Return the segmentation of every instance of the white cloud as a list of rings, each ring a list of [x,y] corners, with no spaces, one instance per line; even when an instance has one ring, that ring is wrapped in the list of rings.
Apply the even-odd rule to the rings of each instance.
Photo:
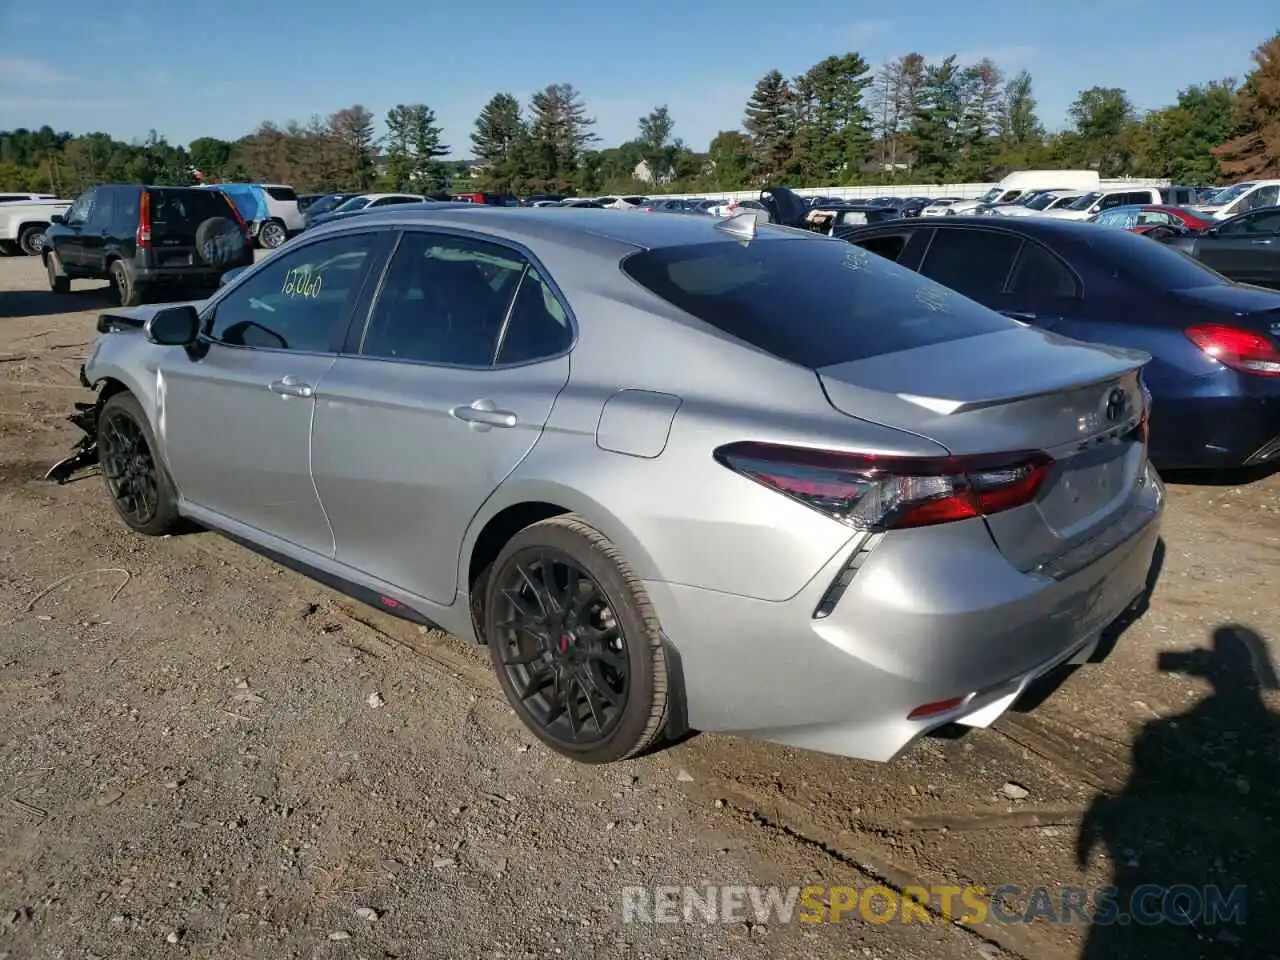
[[[64,82],[71,79],[48,63],[23,57],[0,57],[0,79],[11,81],[21,85],[51,85]]]

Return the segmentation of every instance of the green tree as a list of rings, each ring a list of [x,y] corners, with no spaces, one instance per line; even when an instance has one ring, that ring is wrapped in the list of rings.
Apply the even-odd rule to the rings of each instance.
[[[497,192],[512,193],[520,191],[530,176],[526,167],[528,156],[528,131],[522,116],[520,102],[510,93],[498,93],[487,102],[476,119],[470,138],[475,159],[483,168],[482,185]]]
[[[375,173],[375,150],[378,142],[375,135],[373,114],[362,105],[358,104],[336,111],[329,117],[328,126],[341,154],[343,170],[349,184],[357,190],[368,190]]]
[[[639,142],[642,152],[642,159],[647,165],[655,181],[666,178],[673,173],[675,147],[672,136],[675,124],[670,115],[668,105],[659,105],[647,115],[639,119]]]
[[[1229,79],[1187,88],[1180,92],[1176,105],[1149,113],[1141,124],[1137,160],[1140,171],[1146,175],[1188,184],[1210,184],[1219,178],[1219,162],[1212,149],[1232,137],[1235,129],[1235,82]]]
[[[187,145],[192,165],[212,181],[222,180],[231,164],[233,147],[230,142],[212,137],[199,137]]]
[[[953,175],[957,180],[985,181],[992,175],[1000,145],[1003,73],[989,57],[966,68],[961,74],[962,110],[958,133],[960,151]]]
[[[781,178],[793,161],[793,141],[795,128],[791,86],[779,71],[772,70],[760,79],[747,103],[743,125],[751,138],[755,177],[763,183]]]
[[[1123,89],[1096,86],[1081,92],[1068,109],[1075,126],[1075,139],[1069,142],[1077,163],[1097,169],[1101,177],[1116,177],[1126,172],[1132,145],[1132,135],[1135,121],[1133,106]]]
[[[925,67],[918,106],[912,121],[910,136],[914,152],[914,177],[923,181],[941,183],[951,176],[958,150],[958,133],[962,118],[961,77],[956,62],[956,56],[947,56],[940,64]]]
[[[752,173],[752,142],[741,131],[720,131],[710,143],[703,182],[705,187],[718,188],[731,191],[745,188],[750,184]]]
[[[805,76],[813,93],[813,122],[814,140],[809,168],[825,184],[841,184],[855,181],[870,157],[871,147],[870,117],[864,97],[873,80],[869,65],[858,53],[848,53],[841,56],[829,56],[813,66]]]
[[[549,191],[566,191],[572,189],[581,158],[588,145],[599,139],[590,128],[596,123],[588,114],[580,94],[572,84],[563,83],[550,85],[531,97],[530,112],[528,169],[532,186]]]
[[[1237,134],[1214,151],[1220,161],[1223,172],[1233,177],[1280,177],[1280,31],[1253,52],[1254,69],[1247,75],[1237,98],[1236,110]]]

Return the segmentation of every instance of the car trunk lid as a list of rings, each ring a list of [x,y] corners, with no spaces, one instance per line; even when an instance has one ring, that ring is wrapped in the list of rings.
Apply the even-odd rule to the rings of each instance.
[[[1025,327],[828,366],[817,371],[832,406],[849,415],[910,431],[942,445],[955,457],[1040,450],[1054,458],[1054,465],[1035,503],[989,516],[985,519],[997,545],[1010,561],[1024,570],[1036,567],[1091,536],[1125,510],[1146,469],[1146,442],[1138,427],[1146,406],[1139,370],[1150,359],[1146,353],[1083,343]]]

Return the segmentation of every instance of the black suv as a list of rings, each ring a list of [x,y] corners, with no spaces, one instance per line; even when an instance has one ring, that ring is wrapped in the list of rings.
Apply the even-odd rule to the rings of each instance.
[[[249,228],[232,202],[220,191],[191,188],[132,185],[102,185],[86,191],[75,200],[65,214],[52,217],[41,253],[52,292],[68,293],[71,279],[107,279],[122,306],[135,306],[143,302],[149,291],[161,285],[215,289],[225,271],[254,263],[254,253]]]

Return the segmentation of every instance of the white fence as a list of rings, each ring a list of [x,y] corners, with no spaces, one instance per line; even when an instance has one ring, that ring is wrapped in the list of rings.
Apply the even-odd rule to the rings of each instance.
[[[925,184],[837,187],[816,187],[794,188],[794,192],[802,196],[817,196],[855,200],[864,200],[882,196],[909,197],[955,197],[963,199],[977,199],[998,184],[994,183],[962,183],[958,184]],[[663,198],[749,199],[759,197],[759,189],[732,192],[714,192],[679,194],[661,194]],[[1171,185],[1168,179],[1105,179],[1100,181],[1100,189],[1121,189],[1125,187],[1163,187]]]

